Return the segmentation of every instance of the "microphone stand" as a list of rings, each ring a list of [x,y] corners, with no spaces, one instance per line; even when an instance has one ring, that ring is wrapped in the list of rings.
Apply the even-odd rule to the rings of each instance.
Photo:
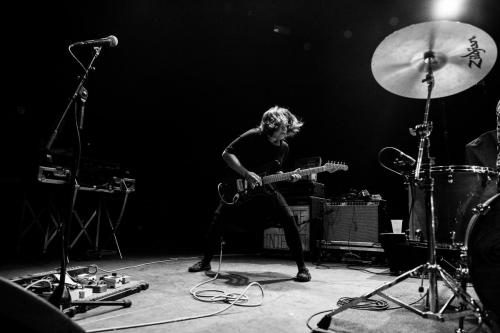
[[[58,231],[61,237],[61,252],[60,275],[59,284],[49,298],[49,302],[60,309],[61,305],[67,306],[71,300],[65,298],[69,294],[65,286],[67,266],[68,238],[66,224],[69,228],[71,222],[78,188],[77,179],[78,166],[76,164],[70,174],[69,186],[73,186],[73,194],[70,203],[70,209],[67,216],[66,223],[63,219],[59,224]],[[46,146],[47,156],[51,160],[51,150],[60,128],[66,117],[71,107],[75,101],[88,77],[90,70],[93,69],[92,65],[100,53],[102,47],[94,47],[94,55],[79,82],[72,96],[53,132]]]
[[[108,305],[128,307],[132,304],[129,300],[117,301],[71,301],[71,296],[65,284],[66,278],[68,259],[68,243],[69,233],[77,195],[80,186],[77,181],[79,170],[79,159],[72,168],[70,175],[68,193],[72,186],[72,194],[69,207],[69,211],[66,220],[61,220],[58,226],[58,232],[61,236],[61,249],[60,276],[58,285],[49,298],[49,302],[58,308],[63,309],[73,305],[79,308],[84,308],[90,306]],[[83,128],[83,119],[84,105],[88,96],[88,91],[84,88],[84,84],[88,78],[88,76],[94,62],[99,55],[102,48],[102,46],[94,47],[94,55],[81,79],[51,136],[50,140],[46,146],[47,156],[51,159],[50,154],[52,146],[57,136],[59,129],[68,113],[71,105],[75,103],[77,96],[80,95],[82,105],[81,106],[80,122],[77,124],[78,130]]]

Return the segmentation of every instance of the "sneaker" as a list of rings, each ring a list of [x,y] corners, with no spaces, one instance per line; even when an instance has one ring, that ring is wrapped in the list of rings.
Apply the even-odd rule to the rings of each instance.
[[[296,281],[301,282],[307,282],[311,280],[311,274],[310,274],[308,269],[306,268],[303,268],[299,269],[298,273],[295,279]]]
[[[206,271],[211,269],[211,264],[203,261],[200,261],[188,268],[189,273],[190,272],[195,272]]]

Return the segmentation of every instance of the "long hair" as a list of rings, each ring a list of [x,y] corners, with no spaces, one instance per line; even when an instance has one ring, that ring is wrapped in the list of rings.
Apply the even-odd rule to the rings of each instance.
[[[263,114],[260,125],[258,127],[264,134],[270,135],[282,126],[284,126],[287,128],[287,132],[286,137],[291,137],[297,134],[300,130],[304,123],[302,121],[298,120],[296,116],[289,111],[288,109],[277,106],[272,107]]]

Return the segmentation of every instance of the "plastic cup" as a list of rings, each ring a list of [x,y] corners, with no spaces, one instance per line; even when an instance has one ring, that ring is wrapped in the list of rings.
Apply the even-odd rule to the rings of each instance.
[[[391,219],[391,221],[393,233],[402,233],[402,224],[403,220],[401,219]]]

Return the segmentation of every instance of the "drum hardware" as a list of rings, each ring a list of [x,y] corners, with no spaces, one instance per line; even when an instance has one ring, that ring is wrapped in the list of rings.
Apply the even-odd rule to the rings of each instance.
[[[394,147],[384,147],[379,151],[378,156],[378,160],[381,166],[392,172],[405,177],[412,171],[412,169],[416,162],[412,157],[406,154],[400,150]]]
[[[459,241],[457,243],[456,238],[456,231],[451,231],[450,234],[450,239],[451,241],[450,246],[453,250],[454,249],[461,251],[460,250],[464,245],[464,243]]]
[[[448,175],[448,183],[452,184],[454,181],[453,175],[454,174],[450,173]]]
[[[419,242],[423,242],[424,240],[424,235],[422,230],[421,229],[417,229],[416,232],[416,238]]]
[[[464,319],[466,315],[474,315],[480,323],[486,322],[488,326],[492,325],[482,306],[466,292],[466,282],[464,277],[457,281],[436,262],[436,235],[437,221],[435,211],[435,180],[431,172],[430,137],[433,125],[429,118],[431,99],[448,96],[464,91],[478,82],[490,71],[496,61],[497,49],[494,40],[485,32],[471,25],[458,22],[442,21],[415,24],[394,32],[383,40],[376,49],[372,58],[372,71],[375,78],[382,87],[395,94],[410,98],[425,99],[425,109],[423,122],[410,129],[410,134],[419,138],[418,155],[413,175],[407,176],[411,183],[423,190],[425,197],[426,226],[428,262],[403,273],[394,280],[331,311],[318,322],[318,329],[328,329],[333,316],[358,304],[375,295],[385,298],[425,318],[441,321],[459,318],[459,327],[456,332],[463,332]],[[406,279],[417,274],[428,277],[429,284],[426,294],[427,311],[423,311],[384,293],[388,289]],[[438,278],[453,292],[452,296],[439,308]],[[454,300],[459,300],[458,311],[445,312]],[[448,183],[454,181],[452,172],[448,177]],[[467,271],[462,270],[462,277]],[[478,47],[485,52],[480,53]]]
[[[455,245],[456,243],[455,244],[456,232],[454,231],[453,231],[449,232],[449,233],[452,245]]]
[[[457,262],[451,263],[442,257],[439,259],[441,263],[445,263],[449,268],[448,272],[452,272],[455,278],[460,284],[464,290],[467,286],[468,281],[470,281],[468,266],[467,261],[467,256],[464,251],[461,250],[462,247],[456,250],[460,251],[459,252],[459,256]]]
[[[484,215],[486,215],[491,208],[491,206],[481,203],[472,209],[473,214]]]

